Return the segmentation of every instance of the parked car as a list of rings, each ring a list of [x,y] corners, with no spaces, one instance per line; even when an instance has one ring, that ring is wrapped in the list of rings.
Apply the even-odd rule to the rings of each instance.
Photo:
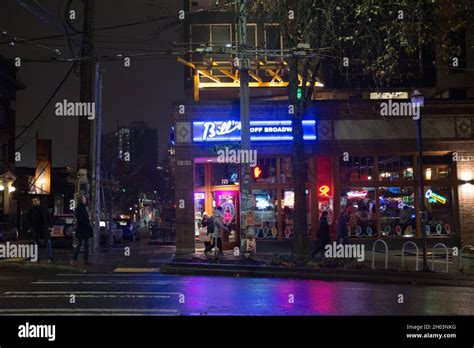
[[[60,246],[71,247],[73,244],[73,233],[74,229],[75,217],[73,214],[59,214],[54,217],[53,222],[53,227],[50,234],[54,246]]]
[[[114,219],[114,224],[113,229],[117,228],[118,229],[122,230],[122,239],[135,241],[139,240],[139,235],[138,230],[134,225],[131,219],[124,219],[120,218],[118,219]]]
[[[18,230],[15,226],[14,228],[10,223],[0,223],[0,242],[13,241],[19,240],[18,239],[18,234],[19,236]]]

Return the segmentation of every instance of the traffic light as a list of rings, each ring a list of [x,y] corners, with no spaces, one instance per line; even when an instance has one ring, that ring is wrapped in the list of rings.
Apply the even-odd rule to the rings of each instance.
[[[253,171],[254,175],[254,176],[256,179],[260,178],[260,177],[262,173],[262,169],[261,171],[260,167],[256,166]]]
[[[303,91],[302,87],[298,87],[297,90],[297,100],[300,101],[302,100],[303,96]]]

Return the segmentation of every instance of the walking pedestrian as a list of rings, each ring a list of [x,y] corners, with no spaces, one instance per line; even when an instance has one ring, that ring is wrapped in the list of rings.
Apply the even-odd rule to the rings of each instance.
[[[346,213],[347,212],[343,211],[342,211],[338,219],[338,239],[339,243],[343,244],[347,244],[349,242],[348,241],[347,218]]]
[[[76,232],[76,236],[78,240],[78,243],[75,249],[73,257],[71,264],[74,265],[77,263],[78,255],[81,249],[82,245],[84,245],[84,258],[85,264],[91,264],[88,260],[89,256],[89,240],[93,235],[93,229],[91,225],[88,211],[86,205],[87,198],[82,194],[78,196],[78,202],[75,213],[77,223]]]
[[[214,230],[214,225],[213,216],[209,216],[207,212],[204,212],[203,215],[201,222],[201,226],[206,229],[206,238],[210,238],[209,242],[208,240],[204,241],[205,249],[204,248],[204,253],[207,257],[208,254],[212,249],[215,245],[212,241]]]
[[[224,225],[223,220],[223,208],[220,206],[218,206],[215,212],[213,217],[214,225],[214,246],[217,245],[217,249],[218,255],[223,255],[222,241],[222,237],[224,233],[229,231],[229,229]]]
[[[46,207],[41,205],[41,201],[39,196],[34,196],[32,200],[33,206],[28,212],[28,223],[30,232],[32,233],[34,242],[39,248],[40,240],[42,238],[44,239],[47,251],[48,262],[54,262],[54,256],[51,239],[50,232],[51,227],[52,229],[52,224],[49,212]],[[39,263],[39,257],[38,260]]]
[[[321,218],[319,228],[317,235],[318,239],[317,245],[315,249],[312,254],[313,259],[318,252],[323,251],[324,253],[325,246],[330,243],[330,239],[329,226],[327,218],[328,214],[327,211],[324,211],[321,216]]]

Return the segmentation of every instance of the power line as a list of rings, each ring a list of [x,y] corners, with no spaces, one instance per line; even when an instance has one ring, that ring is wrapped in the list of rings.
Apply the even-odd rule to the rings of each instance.
[[[15,141],[16,140],[24,134],[31,127],[42,114],[51,101],[56,95],[63,85],[73,70],[75,66],[78,63],[74,62],[71,66],[66,74],[54,91],[53,93],[45,104],[39,112],[33,119],[20,134],[15,137]],[[20,148],[16,149],[16,151],[21,150],[21,146]]]

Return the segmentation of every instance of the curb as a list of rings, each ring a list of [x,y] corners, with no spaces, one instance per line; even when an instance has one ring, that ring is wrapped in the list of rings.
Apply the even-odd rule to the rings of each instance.
[[[9,269],[40,270],[48,270],[73,271],[77,272],[82,270],[78,267],[66,266],[68,265],[49,264],[45,262],[41,263],[23,262],[0,262],[0,269]]]
[[[161,268],[161,273],[172,275],[210,275],[214,276],[243,277],[287,278],[315,280],[342,281],[368,282],[379,283],[421,285],[452,286],[467,287],[474,287],[474,278],[470,279],[458,277],[451,277],[448,275],[438,273],[434,279],[432,274],[428,274],[409,272],[364,271],[352,270],[322,269],[317,270],[305,268],[283,268],[268,266],[253,266],[200,264],[180,262],[172,262],[170,263],[164,263]]]

